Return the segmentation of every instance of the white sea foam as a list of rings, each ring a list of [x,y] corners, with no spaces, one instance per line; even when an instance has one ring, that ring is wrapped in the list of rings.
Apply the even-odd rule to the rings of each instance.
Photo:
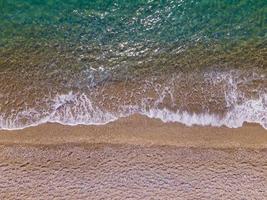
[[[259,99],[253,100],[249,100],[240,105],[236,105],[233,110],[229,111],[224,117],[219,117],[218,115],[206,113],[197,114],[195,113],[192,114],[185,111],[181,112],[174,112],[167,109],[151,109],[147,111],[144,111],[140,113],[151,118],[155,118],[160,119],[164,122],[176,122],[184,124],[188,126],[196,125],[207,126],[213,126],[217,127],[224,126],[231,128],[236,128],[241,127],[245,122],[252,123],[258,123],[267,130],[267,109],[266,105],[267,101],[267,95],[265,95]]]
[[[111,113],[103,111],[96,106],[94,106],[89,98],[84,94],[79,95],[69,92],[68,94],[58,95],[52,101],[52,112],[44,115],[43,111],[39,112],[33,109],[28,109],[17,113],[17,114],[14,118],[13,116],[6,118],[0,114],[0,129],[5,130],[16,130],[39,125],[50,122],[51,123],[59,123],[65,125],[70,125],[72,126],[81,124],[86,125],[102,125],[118,119],[116,116]],[[20,122],[23,119],[27,119],[27,123],[24,124]]]
[[[81,94],[71,92],[59,95],[52,99],[51,108],[51,112],[38,111],[32,108],[26,109],[11,116],[0,115],[0,129],[8,130],[21,129],[32,126],[36,126],[47,122],[58,123],[66,125],[76,125],[80,124],[85,125],[102,125],[116,120],[122,117],[126,117],[135,114],[140,114],[152,118],[156,118],[161,120],[164,122],[176,122],[184,124],[188,126],[196,125],[205,126],[214,126],[218,127],[223,126],[234,128],[241,127],[244,122],[257,123],[266,129],[267,129],[267,94],[261,91],[256,97],[248,99],[239,91],[237,86],[239,79],[235,78],[236,76],[221,73],[220,75],[208,74],[208,76],[216,77],[212,79],[215,82],[227,81],[228,85],[225,94],[225,99],[227,106],[229,109],[223,117],[212,113],[202,113],[196,114],[178,110],[174,111],[166,108],[160,108],[156,106],[165,98],[161,96],[155,101],[157,103],[153,106],[148,106],[145,97],[142,105],[124,105],[120,107],[119,111],[112,113],[102,109],[92,102],[89,96],[83,93]],[[168,88],[168,95],[172,91]],[[166,92],[162,91],[163,96]],[[239,101],[241,97],[243,101]]]
[[[54,111],[49,117],[49,122],[56,122],[69,125],[83,124],[90,125],[99,125],[108,123],[117,119],[112,113],[106,112],[102,110],[96,106],[94,106],[90,99],[84,94],[78,95],[80,96],[74,95],[71,91],[69,94],[65,95],[61,95],[55,98],[53,106],[52,106]]]

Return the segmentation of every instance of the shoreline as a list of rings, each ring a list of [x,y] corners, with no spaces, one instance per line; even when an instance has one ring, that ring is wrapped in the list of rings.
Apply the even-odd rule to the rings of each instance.
[[[165,146],[188,147],[215,148],[249,148],[262,149],[267,148],[267,131],[259,125],[255,124],[246,124],[239,128],[215,127],[208,127],[194,126],[190,127],[176,123],[165,123],[158,120],[139,115],[135,115],[130,117],[120,119],[114,122],[109,123],[105,125],[85,125],[69,126],[49,123],[33,127],[26,128],[22,130],[5,131],[1,130],[0,133],[0,145],[12,145],[16,144],[23,145],[49,145],[72,144],[120,144],[137,145],[150,146],[154,145]]]

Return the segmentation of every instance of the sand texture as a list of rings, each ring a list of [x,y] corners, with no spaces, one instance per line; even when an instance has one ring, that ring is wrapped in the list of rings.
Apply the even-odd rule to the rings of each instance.
[[[102,126],[79,126],[73,127],[54,124],[47,124],[18,131],[0,131],[0,199],[261,199],[267,199],[267,132],[259,126],[252,124],[248,124],[239,129],[200,127],[187,127],[177,124],[165,124],[157,120],[153,120],[139,116],[135,116]]]
[[[267,150],[217,150],[213,149],[164,147],[154,146],[150,147],[126,145],[106,145],[78,146],[74,145],[29,147],[17,146],[1,147],[0,160],[0,172],[1,176],[0,185],[0,199],[6,199],[267,199]]]

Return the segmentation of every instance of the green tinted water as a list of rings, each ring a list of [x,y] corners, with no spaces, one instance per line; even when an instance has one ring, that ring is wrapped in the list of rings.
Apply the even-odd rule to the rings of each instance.
[[[2,68],[21,66],[29,66],[31,62],[35,65],[47,65],[47,61],[58,60],[58,67],[77,69],[83,68],[85,64],[97,68],[101,66],[107,68],[114,68],[137,74],[145,72],[176,70],[192,70],[200,68],[207,68],[217,66],[243,67],[249,64],[253,67],[265,68],[266,64],[264,57],[266,53],[266,38],[267,2],[262,0],[246,0],[224,1],[211,0],[149,1],[121,1],[49,0],[45,1],[37,0],[27,1],[11,0],[0,0],[0,6],[0,63]],[[240,53],[243,49],[246,53]],[[247,48],[252,50],[247,52]]]
[[[61,0],[49,0],[45,1],[37,0],[27,1],[13,0],[0,0],[0,11],[1,45],[6,45],[12,43],[23,41],[29,42],[33,41],[48,42],[45,40],[52,40],[74,42],[93,42],[101,45],[120,42],[142,42],[146,41],[166,43],[172,43],[176,42],[181,43],[190,41],[231,40],[243,40],[251,38],[266,38],[267,2],[263,0],[241,0],[223,1],[219,0],[169,1],[110,1],[106,0],[102,1],[69,0],[65,1]]]

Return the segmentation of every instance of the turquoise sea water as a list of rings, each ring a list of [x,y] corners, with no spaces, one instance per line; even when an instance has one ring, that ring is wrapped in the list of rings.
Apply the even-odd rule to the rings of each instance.
[[[7,129],[21,128],[50,121],[68,124],[101,124],[136,113],[158,118],[164,121],[175,121],[190,125],[194,124],[235,127],[242,126],[244,121],[255,122],[267,127],[267,7],[267,1],[261,0],[199,0],[155,1],[151,0],[123,1],[48,0],[44,1],[38,0],[0,0],[0,128]]]
[[[257,38],[266,38],[266,10],[267,2],[262,0],[240,0],[222,1],[215,0],[147,1],[140,0],[136,1],[88,1],[80,0],[74,1],[52,0],[44,1],[36,0],[30,1],[8,0],[1,0],[0,4],[1,6],[1,45],[23,41],[28,43],[32,40],[43,42],[48,42],[47,40],[56,40],[73,42],[82,41],[90,41],[100,45],[113,44],[124,41],[131,42],[143,42],[148,40],[152,42],[167,43],[176,43],[203,41],[208,42],[220,40],[243,40]]]

